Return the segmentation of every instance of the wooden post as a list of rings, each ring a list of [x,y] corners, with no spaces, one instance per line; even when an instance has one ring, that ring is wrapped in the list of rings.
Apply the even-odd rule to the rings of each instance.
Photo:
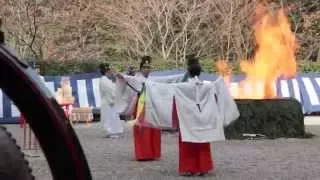
[[[32,155],[30,154],[29,156],[36,157],[40,156],[38,154],[40,146],[38,145],[38,141],[28,123],[27,124],[23,116],[24,115],[21,115],[20,120],[20,127],[23,128],[23,150],[32,151],[33,151]],[[28,155],[28,153],[24,153],[27,155]]]

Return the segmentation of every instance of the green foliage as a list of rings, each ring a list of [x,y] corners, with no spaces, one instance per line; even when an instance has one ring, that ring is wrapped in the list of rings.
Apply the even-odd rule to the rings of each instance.
[[[304,73],[313,72],[320,72],[320,62],[303,61],[302,61],[298,63],[298,69],[299,71]]]
[[[291,99],[277,99],[255,100],[236,100],[237,105],[240,112],[240,117],[235,121],[225,128],[225,134],[228,139],[244,139],[243,133],[262,134],[269,138],[278,138],[282,137],[293,138],[301,138],[306,137],[304,126],[304,117],[300,103],[294,99],[290,98]]]

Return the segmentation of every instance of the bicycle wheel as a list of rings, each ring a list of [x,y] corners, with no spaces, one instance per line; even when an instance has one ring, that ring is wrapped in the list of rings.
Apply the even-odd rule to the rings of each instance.
[[[24,158],[24,154],[21,152],[20,148],[16,143],[16,141],[11,135],[4,127],[0,126],[0,160],[1,158],[0,165],[0,179],[17,180],[33,180],[34,178],[30,167],[28,161]]]
[[[28,123],[36,136],[48,162],[52,175],[55,180],[92,180],[89,167],[81,146],[77,137],[69,121],[53,96],[39,77],[25,62],[21,60],[7,47],[2,42],[0,37],[0,87],[5,93],[15,104],[24,115]]]

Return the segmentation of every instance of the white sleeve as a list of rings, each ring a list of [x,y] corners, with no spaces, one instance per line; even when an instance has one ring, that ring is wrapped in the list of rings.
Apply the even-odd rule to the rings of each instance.
[[[238,108],[227,87],[223,79],[220,77],[219,79],[214,82],[215,90],[215,94],[220,116],[222,118],[223,122],[224,125],[228,125],[233,121],[237,119],[240,115]]]
[[[172,84],[161,83],[157,83],[150,81],[146,81],[145,85],[146,89],[145,104],[145,117],[146,125],[151,127],[160,128],[171,128],[172,126],[172,110],[173,96],[173,92],[174,92]]]
[[[161,76],[151,76],[149,79],[155,82],[162,83],[177,83],[182,81],[184,77],[184,74],[177,74],[177,75]]]
[[[116,79],[118,80],[116,82],[115,100],[115,105],[118,113],[125,113],[128,109],[131,103],[131,102],[136,94],[136,92],[129,87],[128,86],[125,81]]]
[[[140,91],[141,91],[143,86],[142,85],[146,80],[146,78],[139,77],[135,76],[130,76],[124,75],[123,78],[124,76],[125,83],[129,86],[133,87],[135,90]]]

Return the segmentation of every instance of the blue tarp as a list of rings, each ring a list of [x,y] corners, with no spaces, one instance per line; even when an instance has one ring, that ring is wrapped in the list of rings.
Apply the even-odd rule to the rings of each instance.
[[[279,79],[276,84],[276,88],[278,97],[294,97],[302,104],[305,114],[308,114],[316,112],[320,112],[320,73],[308,73],[306,74],[298,74],[295,78],[288,80]],[[84,74],[74,75],[70,77],[72,89],[73,89],[73,95],[75,98],[75,107],[100,107],[99,79],[100,75],[97,73],[88,73]],[[0,123],[17,123],[20,113],[16,107],[4,93],[0,89]],[[61,78],[61,76],[46,76],[45,79],[47,87],[53,92],[55,92],[59,86]],[[184,70],[167,70],[169,71],[154,72],[150,75],[157,76],[161,76],[177,74],[184,73]],[[216,79],[218,75],[214,74],[203,73],[200,77],[200,79],[205,80],[212,81]],[[232,82],[232,86],[237,86],[240,80],[244,79],[244,76],[239,75],[233,77]]]

